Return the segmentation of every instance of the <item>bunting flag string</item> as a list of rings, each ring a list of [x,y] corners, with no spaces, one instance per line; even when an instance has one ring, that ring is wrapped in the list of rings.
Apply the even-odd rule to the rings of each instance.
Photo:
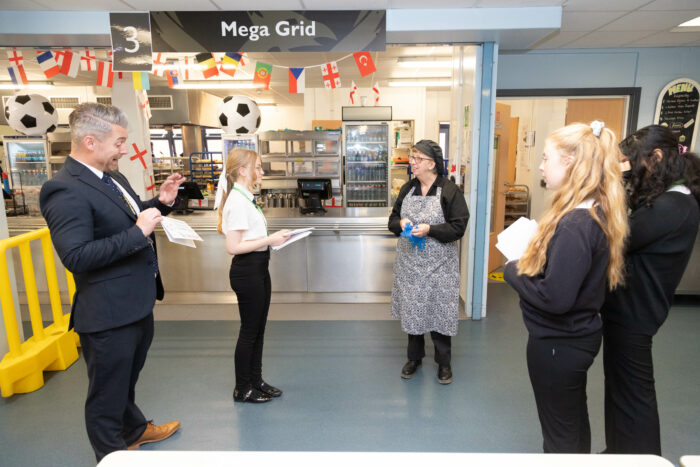
[[[22,52],[18,52],[15,48],[7,51],[8,61],[9,59],[10,65],[8,71],[13,82],[18,85],[20,81],[25,85],[29,84],[28,83],[24,65]]]
[[[289,93],[304,93],[307,69],[320,68],[322,80],[326,89],[342,88],[341,78],[338,63],[353,58],[361,76],[365,77],[376,72],[376,66],[370,52],[357,52],[348,54],[333,61],[300,67],[271,64],[253,60],[247,63],[247,56],[244,52],[204,53],[181,56],[167,61],[166,54],[159,52],[153,54],[153,68],[150,74],[165,77],[170,88],[187,81],[206,79],[227,76],[233,78],[238,71],[247,77],[252,77],[254,82],[267,91],[270,87],[273,69],[287,69]],[[95,49],[85,47],[38,50],[36,59],[47,79],[51,79],[59,73],[73,78],[77,77],[79,71],[97,72],[96,86],[111,87],[115,79],[123,79],[123,72],[113,72],[112,50],[108,50],[106,60],[98,59]],[[22,53],[13,49],[5,48],[11,65],[7,70],[13,82],[28,84]],[[134,89],[149,89],[149,72],[132,73]],[[351,81],[350,101],[354,104],[357,100],[358,87]],[[374,85],[374,79],[371,87],[375,106],[379,100],[379,87]]]

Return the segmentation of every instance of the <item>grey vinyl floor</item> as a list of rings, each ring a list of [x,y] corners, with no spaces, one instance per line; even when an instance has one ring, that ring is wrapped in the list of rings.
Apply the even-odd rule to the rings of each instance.
[[[437,382],[432,346],[427,338],[428,356],[413,380],[402,380],[398,374],[405,360],[406,338],[397,322],[389,319],[389,305],[296,305],[274,304],[265,336],[264,379],[286,391],[282,397],[261,405],[232,403],[233,352],[239,324],[234,306],[159,306],[156,310],[156,334],[137,389],[137,403],[157,423],[179,418],[183,428],[169,440],[141,447],[148,450],[269,450],[481,452],[541,452],[541,434],[524,358],[526,335],[514,292],[502,283],[489,286],[489,314],[481,321],[461,320],[458,337],[453,338],[453,383],[444,387]],[[82,412],[87,383],[83,358],[66,371],[46,374],[46,385],[38,391],[0,400],[0,466],[94,466],[94,458],[85,433]],[[655,340],[655,367],[661,419],[664,456],[676,465],[681,455],[700,453],[700,303],[692,299],[679,301]],[[589,373],[588,393],[594,452],[604,449],[602,360],[600,354]],[[207,320],[191,320],[195,311],[207,316]]]

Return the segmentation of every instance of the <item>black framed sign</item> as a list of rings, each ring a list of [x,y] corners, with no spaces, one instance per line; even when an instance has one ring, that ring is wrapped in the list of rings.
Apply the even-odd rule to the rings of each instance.
[[[687,147],[693,152],[697,135],[700,99],[699,84],[690,78],[681,78],[668,83],[662,90],[658,98],[654,122],[657,124],[669,127],[678,138],[679,143]]]
[[[152,50],[149,12],[134,12],[132,13],[110,13],[111,36],[113,56],[113,71],[121,72],[138,71],[152,71]]]
[[[153,46],[155,52],[316,52],[339,52],[384,51],[386,46],[386,10],[366,10],[360,11],[332,10],[328,11],[175,11],[150,12]]]

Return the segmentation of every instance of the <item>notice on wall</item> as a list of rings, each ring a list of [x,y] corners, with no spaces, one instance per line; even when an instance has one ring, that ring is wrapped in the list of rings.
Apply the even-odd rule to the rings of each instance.
[[[686,78],[681,78],[668,83],[663,89],[658,98],[654,122],[657,124],[669,127],[678,138],[679,143],[688,147],[692,152],[697,138],[700,97],[699,85],[696,81]]]

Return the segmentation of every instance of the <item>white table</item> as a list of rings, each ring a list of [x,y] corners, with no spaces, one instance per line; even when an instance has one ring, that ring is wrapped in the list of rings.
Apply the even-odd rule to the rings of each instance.
[[[700,456],[698,455],[685,455],[687,456],[682,456],[680,459],[680,466],[683,467],[700,467]]]
[[[117,451],[108,455],[99,463],[97,467],[183,467],[198,466],[217,467],[244,466],[267,467],[385,467],[389,466],[412,467],[423,467],[427,465],[464,466],[571,467],[673,467],[672,463],[662,457],[650,455],[554,454],[449,453],[427,453],[347,452],[290,452],[240,451]]]

